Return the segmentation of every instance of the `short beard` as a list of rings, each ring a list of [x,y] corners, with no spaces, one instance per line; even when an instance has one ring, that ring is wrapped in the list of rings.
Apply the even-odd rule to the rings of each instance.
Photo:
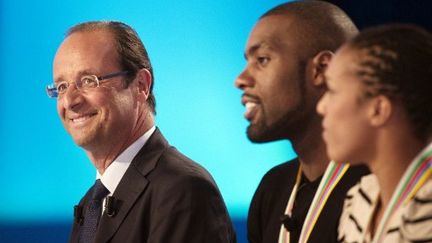
[[[254,143],[263,143],[285,139],[291,140],[303,131],[304,122],[302,118],[306,116],[303,114],[303,110],[305,103],[304,97],[302,94],[301,100],[298,106],[293,110],[289,112],[278,121],[271,125],[266,124],[264,118],[261,122],[254,124],[250,124],[247,128],[247,135],[249,140]]]
[[[263,122],[262,122],[258,124],[252,124],[248,126],[246,133],[250,141],[254,143],[264,143],[283,139],[287,139],[284,136],[284,129],[282,126],[281,122],[279,122],[273,126],[269,126]]]
[[[266,124],[266,115],[264,110],[263,119],[255,124],[250,124],[247,129],[247,135],[249,140],[254,143],[262,143],[286,139],[292,140],[294,138],[300,135],[304,129],[305,123],[304,118],[310,114],[305,114],[311,111],[305,111],[306,107],[306,65],[306,61],[302,61],[299,66],[298,75],[300,95],[300,100],[298,105],[294,109],[290,111],[286,114],[279,120],[275,123],[271,125]]]

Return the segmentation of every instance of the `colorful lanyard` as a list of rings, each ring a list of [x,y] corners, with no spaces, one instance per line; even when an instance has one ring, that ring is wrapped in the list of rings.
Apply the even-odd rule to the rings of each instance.
[[[414,197],[417,192],[430,176],[432,172],[432,142],[418,155],[414,159],[404,174],[391,198],[390,202],[378,227],[375,235],[372,242],[375,243],[382,242],[383,238],[385,235],[388,222],[396,210],[402,206],[400,205],[406,204]]]
[[[300,163],[298,169],[295,183],[290,196],[288,202],[285,212],[285,215],[288,215],[290,218],[292,215],[292,210],[297,193],[299,185],[300,185],[302,172],[302,167]],[[282,224],[280,228],[278,243],[289,243],[290,239],[290,235],[289,231],[286,230],[283,224]]]
[[[301,231],[299,243],[303,243],[307,242],[314,227],[315,227],[317,220],[325,205],[331,193],[334,189],[340,180],[349,168],[348,164],[340,164],[331,161],[328,166],[319,185],[317,192],[316,192],[311,205],[309,209]],[[297,174],[296,181],[294,186],[287,205],[285,212],[285,214],[291,217],[293,207],[295,199],[301,179],[302,169],[300,164]],[[279,243],[289,243],[290,239],[289,233],[282,224],[281,226],[279,237]]]

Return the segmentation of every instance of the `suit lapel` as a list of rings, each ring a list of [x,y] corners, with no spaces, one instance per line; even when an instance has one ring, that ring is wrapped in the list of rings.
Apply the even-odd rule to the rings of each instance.
[[[113,195],[116,201],[117,212],[113,217],[109,217],[106,212],[102,215],[95,242],[107,242],[114,234],[118,229],[133,206],[136,201],[145,190],[148,184],[146,177],[155,167],[159,158],[163,152],[169,145],[157,128],[152,136],[138,153],[127,170],[116,189]]]

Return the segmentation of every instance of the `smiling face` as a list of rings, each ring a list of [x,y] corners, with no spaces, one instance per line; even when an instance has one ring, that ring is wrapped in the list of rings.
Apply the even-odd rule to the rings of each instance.
[[[272,15],[263,18],[259,21],[253,30],[246,45],[245,56],[247,64],[244,70],[235,81],[235,86],[243,91],[242,103],[246,106],[245,118],[250,122],[247,132],[248,138],[254,142],[265,142],[280,139],[291,139],[301,128],[307,115],[314,113],[314,104],[309,106],[306,97],[306,60],[301,55],[304,48],[294,29],[295,23],[292,17],[284,15]]]
[[[328,90],[319,102],[317,106],[317,110],[323,117],[323,138],[327,146],[327,152],[330,158],[339,162],[346,162],[355,163],[367,161],[368,151],[374,151],[373,137],[375,133],[373,128],[370,124],[368,117],[370,117],[370,100],[364,97],[365,86],[356,75],[358,59],[358,53],[348,47],[342,47],[336,54],[332,60],[326,73]]]
[[[85,91],[77,90],[74,84],[70,85],[66,92],[59,96],[57,103],[58,113],[65,128],[78,145],[88,150],[93,150],[106,144],[123,143],[131,136],[138,118],[138,110],[136,102],[135,86],[134,82],[125,88],[124,77],[116,77],[100,84],[100,87]],[[118,58],[112,35],[108,31],[99,30],[90,32],[76,32],[67,37],[59,48],[54,59],[53,72],[54,81],[59,82],[64,80],[71,81],[79,80],[84,75],[92,74],[99,76],[121,71],[121,67],[118,62]]]

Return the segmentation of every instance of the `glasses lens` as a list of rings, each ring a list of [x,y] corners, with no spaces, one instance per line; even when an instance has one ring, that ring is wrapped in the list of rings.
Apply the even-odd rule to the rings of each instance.
[[[68,88],[69,84],[67,81],[63,81],[59,83],[58,83],[56,87],[57,91],[57,93],[61,94],[65,93],[67,88]]]
[[[84,76],[82,77],[78,86],[79,86],[79,88],[87,89],[90,88],[94,88],[98,86],[98,78],[94,75],[87,75],[89,76]]]
[[[58,97],[57,87],[56,89],[55,85],[51,84],[52,85],[47,85],[46,90],[47,93],[50,98],[54,98]]]

